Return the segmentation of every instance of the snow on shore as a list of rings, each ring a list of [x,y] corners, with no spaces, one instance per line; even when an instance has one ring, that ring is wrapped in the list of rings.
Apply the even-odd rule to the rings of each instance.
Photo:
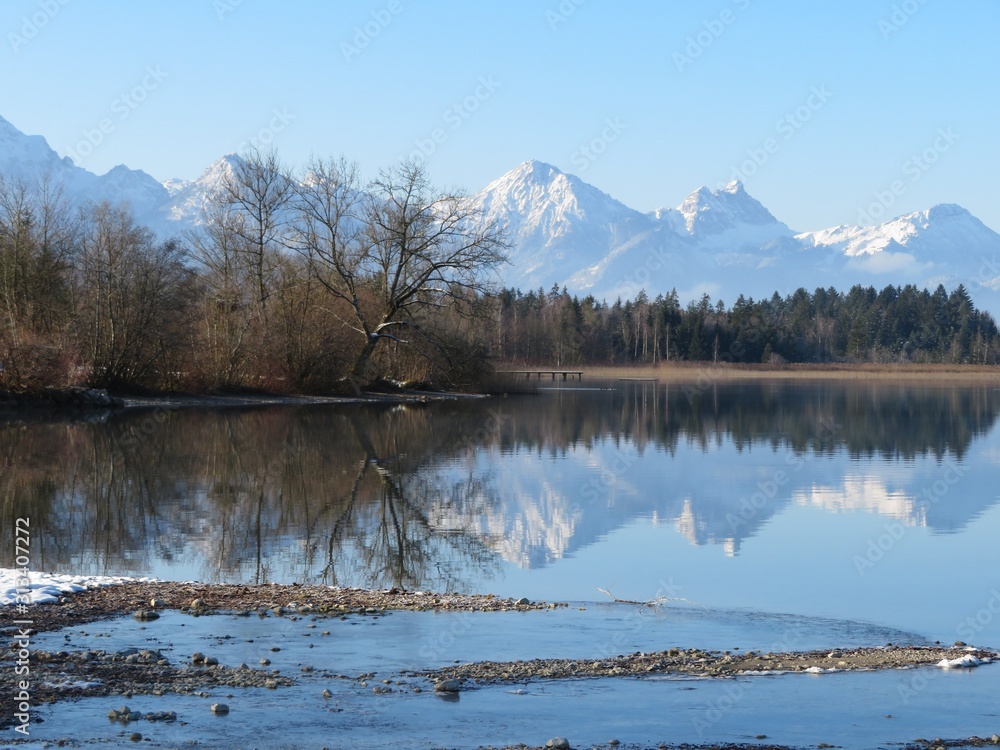
[[[936,665],[944,669],[952,668],[969,668],[978,666],[982,664],[988,664],[990,659],[981,659],[971,654],[967,654],[963,656],[955,659],[943,659]]]
[[[61,595],[106,586],[130,582],[149,582],[157,579],[152,578],[134,578],[114,576],[92,576],[56,574],[31,571],[28,576],[28,585],[24,586],[20,571],[9,568],[0,568],[0,606],[15,604],[20,582],[22,591],[27,588],[31,604],[56,602]]]

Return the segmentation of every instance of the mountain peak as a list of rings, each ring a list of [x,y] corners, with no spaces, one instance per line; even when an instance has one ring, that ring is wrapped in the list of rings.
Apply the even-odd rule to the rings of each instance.
[[[761,203],[747,193],[741,181],[734,180],[721,189],[713,191],[704,186],[691,193],[677,209],[683,214],[688,232],[692,234],[719,235],[742,226],[761,227],[773,227],[780,230],[779,234],[791,234],[787,227],[776,219]]]
[[[561,170],[550,164],[534,159],[528,159],[506,175],[533,182],[548,182],[564,174]]]

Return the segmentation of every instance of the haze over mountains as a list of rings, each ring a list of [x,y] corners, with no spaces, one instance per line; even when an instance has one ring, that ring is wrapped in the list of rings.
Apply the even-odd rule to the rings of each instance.
[[[915,284],[921,287],[965,285],[977,306],[1000,316],[1000,236],[959,205],[942,204],[873,226],[841,226],[811,231],[789,228],[735,181],[716,191],[701,186],[677,205],[646,213],[634,210],[577,177],[533,159],[503,175],[473,196],[487,221],[496,221],[508,228],[513,244],[510,263],[502,272],[503,284],[524,290],[565,286],[570,292],[605,299],[632,298],[642,289],[652,297],[676,289],[683,303],[707,294],[730,305],[741,295],[757,298],[821,286],[845,290],[857,283],[876,286]],[[119,166],[99,176],[58,155],[41,136],[27,136],[0,116],[0,172],[4,178],[32,182],[45,178],[64,186],[66,197],[75,203],[94,201],[130,202],[138,220],[164,237],[198,226],[205,203],[238,156],[228,155],[211,164],[198,179],[160,182],[143,171]]]

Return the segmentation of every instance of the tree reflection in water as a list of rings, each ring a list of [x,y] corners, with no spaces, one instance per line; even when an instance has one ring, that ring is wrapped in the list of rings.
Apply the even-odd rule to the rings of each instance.
[[[515,503],[494,475],[496,458],[505,454],[562,458],[574,453],[588,455],[601,444],[630,445],[640,454],[653,447],[669,460],[682,440],[705,449],[728,441],[740,453],[757,444],[802,455],[829,455],[842,450],[849,458],[891,461],[965,456],[973,440],[993,427],[1000,407],[1000,393],[988,386],[810,385],[759,383],[696,388],[635,383],[609,391],[568,390],[518,398],[388,407],[313,407],[125,413],[90,422],[64,416],[0,421],[0,491],[4,520],[10,528],[16,516],[31,516],[33,565],[37,569],[138,575],[165,568],[201,579],[258,582],[274,580],[448,591],[497,576],[503,565],[500,552],[519,543],[513,536],[536,533],[521,523],[507,523]],[[580,513],[607,513],[607,508],[572,508],[580,481],[561,487],[565,508],[538,495],[531,510],[543,526],[555,512],[575,523],[576,546],[650,510],[679,519],[679,498],[643,496],[623,504],[583,534]],[[701,518],[726,517],[728,501],[694,495],[684,499]]]

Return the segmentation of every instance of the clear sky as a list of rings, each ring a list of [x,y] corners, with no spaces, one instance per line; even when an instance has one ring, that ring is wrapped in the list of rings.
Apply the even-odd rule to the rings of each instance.
[[[293,165],[316,155],[347,155],[369,175],[415,152],[424,158],[435,183],[474,191],[530,157],[572,172],[640,211],[675,205],[700,185],[717,187],[735,176],[782,221],[801,231],[854,222],[881,196],[883,218],[946,202],[959,203],[1000,231],[997,173],[1000,162],[1000,2],[996,0],[786,0],[625,1],[593,0],[377,0],[373,2],[229,0],[126,1],[6,0],[0,6],[1,115],[28,134],[42,134],[61,155],[87,153],[81,165],[100,173],[121,162],[161,178],[195,178],[211,162],[257,136]]]

